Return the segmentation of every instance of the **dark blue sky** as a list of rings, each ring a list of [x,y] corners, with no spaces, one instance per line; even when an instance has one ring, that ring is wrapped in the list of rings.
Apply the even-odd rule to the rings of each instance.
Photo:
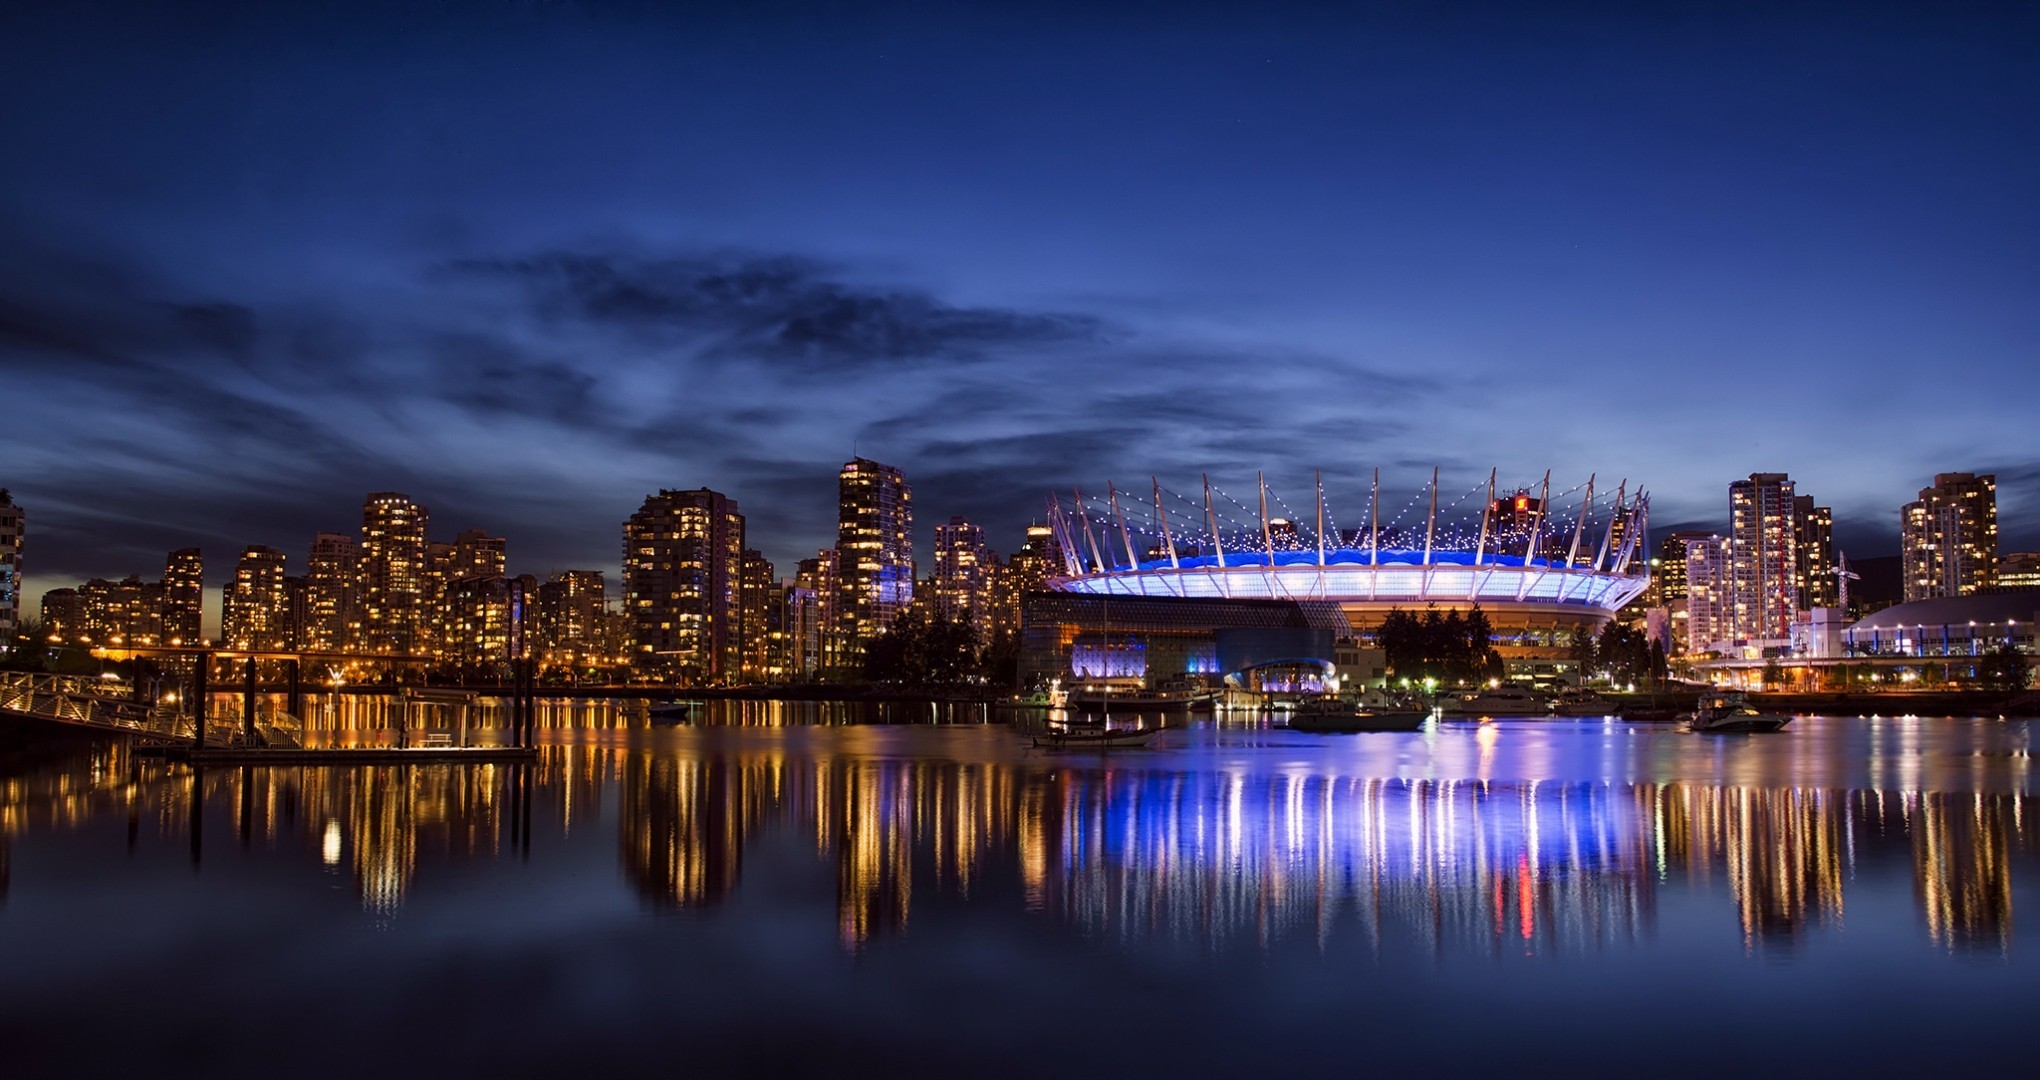
[[[1896,550],[1896,508],[1940,470],[1997,470],[2008,547],[2040,546],[2040,64],[2040,7],[2000,6],[1333,5],[731,6],[529,3],[43,6],[0,19],[0,368],[5,384],[0,479],[30,511],[30,592],[96,574],[157,573],[169,547],[204,546],[217,581],[248,542],[302,554],[314,529],[355,530],[363,492],[404,489],[431,506],[437,535],[478,526],[510,537],[513,570],[615,566],[619,524],[653,488],[710,485],[740,500],[757,545],[782,566],[831,541],[835,469],[854,449],[907,470],[923,525],[966,513],[1009,551],[1048,489],[1213,481],[1250,492],[1257,468],[1298,503],[1318,466],[1354,521],[1373,465],[1410,491],[1439,463],[1456,491],[1500,464],[1505,482],[1629,478],[1653,489],[1656,524],[1721,524],[1730,479],[1784,470],[1837,512],[1843,548],[1860,557]]]

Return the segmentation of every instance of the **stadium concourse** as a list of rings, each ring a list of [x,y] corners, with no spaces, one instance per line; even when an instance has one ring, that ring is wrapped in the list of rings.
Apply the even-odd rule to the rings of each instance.
[[[1343,667],[1346,685],[1378,679],[1382,669],[1372,638],[1391,610],[1483,611],[1511,680],[1570,682],[1569,659],[1576,638],[1596,633],[1647,587],[1648,495],[1621,482],[1611,496],[1590,477],[1572,489],[1552,492],[1549,471],[1536,484],[1498,488],[1499,470],[1445,502],[1437,469],[1418,493],[1389,507],[1375,470],[1361,526],[1341,527],[1331,513],[1319,473],[1308,516],[1293,514],[1258,475],[1251,508],[1204,480],[1199,500],[1152,483],[1151,498],[1133,498],[1109,484],[1104,496],[1051,497],[1047,509],[1060,571],[1023,602],[1021,680],[1036,685],[1053,678],[1160,686],[1222,681],[1259,690],[1271,675],[1288,688],[1315,669],[1329,675]]]

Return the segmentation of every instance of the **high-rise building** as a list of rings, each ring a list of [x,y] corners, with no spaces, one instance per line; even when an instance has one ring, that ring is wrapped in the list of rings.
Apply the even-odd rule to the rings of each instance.
[[[424,644],[421,650],[451,663],[478,664],[494,661],[474,658],[495,651],[494,640],[478,643],[476,626],[497,618],[496,609],[503,600],[490,590],[461,587],[505,577],[507,564],[507,541],[489,536],[484,530],[472,529],[460,532],[452,543],[429,541],[426,545]],[[478,615],[477,604],[487,611]]]
[[[370,493],[364,505],[359,578],[359,646],[366,651],[412,653],[428,643],[426,536],[429,522],[428,510],[399,492]]]
[[[1693,654],[1714,650],[1717,645],[1735,637],[1733,545],[1732,540],[1717,535],[1685,533],[1683,543],[1684,606],[1686,613],[1684,651]]]
[[[1719,540],[1714,534],[1703,531],[1681,530],[1667,535],[1652,562],[1651,606],[1665,608],[1669,614],[1669,649],[1676,654],[1688,651],[1690,614],[1686,605],[1689,593],[1688,544],[1693,541]]]
[[[777,647],[778,655],[776,662],[784,673],[783,681],[808,681],[814,678],[819,668],[826,621],[821,595],[798,579],[782,584],[783,632]]]
[[[1785,473],[1754,473],[1747,479],[1730,484],[1731,554],[1733,622],[1731,637],[1741,640],[1787,640],[1799,603],[1794,484]]]
[[[101,646],[154,646],[161,645],[162,583],[145,581],[137,574],[116,582],[93,578],[79,589],[85,621],[84,637],[91,644]]]
[[[937,524],[934,529],[934,574],[932,580],[935,612],[942,618],[970,626],[980,645],[990,640],[992,632],[992,574],[982,528],[958,516],[952,516],[947,524]]]
[[[641,673],[693,682],[722,682],[736,678],[741,667],[741,593],[744,520],[735,501],[704,488],[686,491],[664,490],[650,497],[623,527],[624,604],[632,625],[631,662]]]
[[[311,544],[305,581],[305,615],[299,630],[299,647],[311,651],[337,651],[352,648],[355,641],[357,599],[359,588],[361,561],[354,538],[344,534],[318,532]]]
[[[741,554],[740,586],[741,626],[741,674],[746,681],[771,682],[783,678],[783,672],[776,670],[773,645],[776,635],[783,632],[781,609],[781,593],[772,563],[757,550],[745,549]]]
[[[222,641],[228,648],[245,650],[281,650],[289,645],[289,598],[285,583],[285,555],[276,549],[256,544],[245,549],[236,566],[233,580],[223,592]]]
[[[806,605],[794,611],[792,632],[800,639],[796,649],[803,657],[796,669],[803,678],[817,678],[833,662],[838,621],[835,609],[838,596],[836,581],[839,560],[833,548],[821,549],[815,558],[800,560],[794,582],[796,589],[806,591],[809,595]]]
[[[60,588],[45,592],[42,597],[40,615],[50,641],[71,646],[90,643],[89,619],[84,595],[76,588]]]
[[[186,548],[171,552],[168,557],[163,582],[162,635],[165,645],[176,646],[196,645],[203,640],[204,582],[203,562],[200,548]]]
[[[603,638],[607,601],[604,574],[598,570],[560,572],[538,587],[534,615],[534,649],[540,666],[573,669],[607,666],[614,659]]]
[[[11,643],[20,620],[21,563],[25,537],[25,512],[14,502],[8,489],[0,488],[0,646]]]
[[[518,631],[526,603],[539,587],[534,577],[511,578],[500,575],[464,578],[448,582],[443,588],[438,609],[436,655],[442,663],[468,669],[482,669],[481,674],[502,675],[518,654]]]
[[[1901,508],[1901,550],[1905,602],[1937,597],[1967,595],[1996,583],[1997,522],[1994,474],[1937,473],[1933,487],[1921,489],[1918,500]]]
[[[835,654],[827,663],[840,670],[861,665],[864,643],[884,630],[913,601],[912,510],[910,489],[899,469],[859,457],[845,464],[839,474],[837,597]]]
[[[1793,501],[1795,576],[1798,609],[1804,611],[1836,607],[1839,603],[1839,581],[1836,575],[1835,550],[1832,537],[1833,517],[1831,508],[1816,506],[1812,496],[1796,495]]]

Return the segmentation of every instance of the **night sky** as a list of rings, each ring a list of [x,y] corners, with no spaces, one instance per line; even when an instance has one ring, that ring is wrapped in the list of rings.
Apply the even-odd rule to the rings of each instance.
[[[439,2],[435,4],[10,4],[0,28],[0,480],[30,512],[27,597],[90,576],[159,575],[167,549],[202,546],[216,585],[246,543],[281,547],[297,573],[314,530],[358,531],[363,493],[401,489],[430,506],[436,538],[475,526],[508,537],[512,572],[617,567],[620,523],[655,488],[711,486],[735,498],[780,571],[833,540],[835,470],[855,451],[906,470],[922,526],[967,514],[1009,552],[1050,489],[1218,485],[1251,495],[1256,469],[1297,505],[1320,467],[1346,519],[1360,520],[1372,467],[1407,494],[1441,464],[1453,493],[1500,465],[1504,484],[1627,480],[1652,488],[1655,525],[1725,526],[1727,482],[1754,471],[1786,471],[1836,514],[1841,548],[1859,559],[1897,550],[1897,508],[1938,471],[1997,471],[2006,550],[2040,546],[2040,6],[1331,5],[785,6]]]

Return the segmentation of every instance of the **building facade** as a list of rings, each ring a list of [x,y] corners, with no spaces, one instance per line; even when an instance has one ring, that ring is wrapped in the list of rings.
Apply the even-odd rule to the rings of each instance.
[[[414,653],[429,644],[427,557],[428,510],[399,492],[370,493],[364,505],[358,580],[358,648],[372,652]]]
[[[1689,655],[1722,650],[1736,635],[1734,592],[1735,586],[1731,540],[1717,535],[1688,533],[1683,543],[1684,608],[1686,613],[1684,652]]]
[[[310,546],[305,580],[305,615],[298,634],[301,648],[313,651],[339,651],[353,648],[358,636],[357,614],[361,559],[355,539],[340,533],[318,532]]]
[[[608,667],[616,660],[604,637],[608,609],[605,577],[601,570],[561,571],[539,586],[534,612],[534,646],[541,667],[575,669]]]
[[[1812,496],[1796,495],[1794,501],[1795,582],[1800,612],[1839,607],[1839,584],[1833,535],[1833,513],[1830,507],[1816,506]]]
[[[0,644],[10,644],[20,623],[22,554],[25,540],[25,511],[13,501],[8,489],[0,489]]]
[[[1996,586],[2003,589],[2021,589],[2040,588],[2040,552],[2016,552],[2005,554],[1999,559]]]
[[[166,645],[175,646],[195,645],[203,640],[204,587],[204,571],[201,549],[187,548],[171,552],[167,559],[163,582],[162,636]]]
[[[286,559],[282,552],[273,548],[257,545],[246,548],[237,563],[233,580],[222,593],[222,642],[229,648],[243,650],[282,650],[292,645],[289,623],[289,595],[285,585]]]
[[[1786,641],[1799,606],[1799,556],[1796,543],[1795,486],[1785,473],[1754,473],[1747,479],[1730,484],[1730,526],[1732,594],[1732,622],[1730,639]]]
[[[970,627],[980,647],[989,641],[993,631],[993,586],[996,570],[993,558],[986,548],[983,529],[959,516],[953,516],[947,523],[934,526],[934,571],[931,583],[935,613],[941,618]]]
[[[631,623],[631,666],[644,676],[694,683],[717,683],[735,680],[741,669],[742,635],[741,583],[745,525],[736,501],[704,487],[689,491],[663,490],[651,496],[624,525],[623,563],[625,611]]]
[[[1901,551],[1905,602],[1948,596],[1966,596],[1996,584],[1997,536],[1995,476],[1964,473],[1936,474],[1934,485],[1920,490],[1918,500],[1901,508]]]
[[[845,464],[839,474],[839,488],[836,590],[836,633],[829,665],[840,670],[852,670],[862,663],[864,643],[879,634],[912,603],[914,591],[911,490],[899,469],[859,457]]]
[[[783,680],[784,672],[777,658],[780,651],[776,646],[784,631],[782,609],[782,591],[776,579],[774,565],[760,552],[749,548],[742,550],[740,574],[741,640],[740,676],[747,682],[775,682]]]

